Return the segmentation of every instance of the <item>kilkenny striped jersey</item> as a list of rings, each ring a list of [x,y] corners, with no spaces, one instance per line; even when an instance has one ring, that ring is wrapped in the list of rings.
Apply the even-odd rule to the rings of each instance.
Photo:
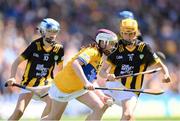
[[[126,47],[126,46],[120,39],[118,49],[112,54],[108,57],[108,60],[112,66],[110,73],[114,73],[116,77],[117,76],[124,75],[128,74],[137,73],[144,71],[148,68],[147,67],[156,62],[158,62],[159,59],[157,55],[153,53],[150,47],[145,43],[141,41],[137,40],[137,45],[130,49]],[[139,75],[134,77],[123,78],[120,80],[125,87],[133,89],[140,89],[142,86],[144,76],[143,75]]]
[[[58,64],[61,62],[62,62],[64,54],[64,50],[61,44],[55,44],[52,49],[48,51],[43,48],[43,38],[39,38],[31,43],[21,55],[24,58],[28,61],[26,67],[21,84],[27,86],[36,87],[34,86],[39,86],[48,85],[50,81],[54,78],[53,75],[53,70],[56,64]]]

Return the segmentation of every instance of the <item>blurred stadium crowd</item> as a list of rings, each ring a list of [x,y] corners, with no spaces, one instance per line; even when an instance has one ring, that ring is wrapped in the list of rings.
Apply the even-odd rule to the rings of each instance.
[[[178,11],[180,11],[180,0],[87,0],[19,0],[0,0],[0,69],[0,95],[5,94],[12,94],[14,90],[10,88],[6,89],[3,87],[4,83],[9,77],[11,65],[17,56],[19,54],[24,50],[31,41],[39,36],[36,30],[36,26],[43,18],[50,17],[54,19],[59,21],[61,25],[61,31],[57,39],[60,42],[65,46],[66,50],[66,54],[69,58],[81,45],[89,44],[92,40],[90,40],[89,36],[93,37],[95,35],[95,31],[100,28],[106,28],[110,29],[118,34],[119,28],[119,23],[118,12],[124,10],[129,10],[133,12],[135,16],[139,23],[139,27],[142,34],[145,42],[149,43],[154,50],[155,51],[162,51],[166,56],[165,62],[167,65],[171,74],[173,82],[166,88],[173,93],[180,94],[180,33],[180,15]],[[150,80],[150,78],[154,78],[152,82],[147,82],[145,86],[155,86],[160,85],[160,81],[158,77],[148,77],[147,80]],[[18,71],[17,77],[20,81],[24,66],[25,65],[21,65]]]

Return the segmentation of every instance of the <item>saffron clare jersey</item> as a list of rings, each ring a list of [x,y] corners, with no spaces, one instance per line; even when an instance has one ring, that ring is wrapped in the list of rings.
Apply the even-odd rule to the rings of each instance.
[[[82,68],[87,79],[91,82],[96,79],[97,70],[101,61],[102,54],[100,53],[96,47],[87,47],[89,48],[84,48],[79,51],[67,64],[63,69],[63,70],[58,73],[55,77],[54,82],[56,84],[57,88],[61,90],[61,91],[66,93],[70,93],[83,89],[84,85],[80,78],[79,77],[76,73],[72,66],[72,63],[77,59],[82,62],[83,62]]]
[[[56,64],[60,64],[63,60],[64,52],[63,46],[59,44],[55,44],[52,48],[52,49],[48,51],[44,49],[43,38],[39,38],[39,39],[33,41],[26,49],[21,55],[23,58],[27,60],[27,63],[21,84],[27,86],[31,87],[42,86],[50,84],[50,83],[54,77],[53,76],[53,70]]]
[[[153,53],[151,49],[146,43],[138,41],[138,43],[134,48],[130,49],[126,47],[120,39],[118,49],[112,54],[108,57],[108,61],[112,66],[110,73],[116,74],[114,75],[117,76],[136,73],[137,73],[145,71],[147,68],[149,66],[154,63],[157,63],[159,60],[158,56],[154,53]],[[129,89],[140,89],[142,86],[144,75],[139,75],[137,76],[124,78],[120,79],[120,80],[125,87]]]

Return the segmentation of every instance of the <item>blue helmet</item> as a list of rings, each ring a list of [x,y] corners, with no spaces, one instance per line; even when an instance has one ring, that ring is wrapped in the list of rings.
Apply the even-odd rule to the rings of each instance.
[[[39,24],[38,28],[41,34],[44,35],[48,32],[58,33],[60,30],[60,24],[56,21],[55,20],[50,18],[45,18],[47,19],[43,19],[41,23]]]
[[[118,13],[118,15],[120,19],[121,20],[129,18],[134,19],[134,14],[130,11],[122,11]]]

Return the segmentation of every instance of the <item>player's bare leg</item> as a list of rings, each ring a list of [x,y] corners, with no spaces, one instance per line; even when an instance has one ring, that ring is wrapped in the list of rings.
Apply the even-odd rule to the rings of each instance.
[[[33,95],[31,94],[33,93],[23,93],[19,95],[18,101],[15,109],[13,113],[8,120],[19,120],[22,116],[24,112],[24,111],[29,103]]]
[[[122,111],[123,109],[121,121],[134,121],[134,118],[133,113],[137,103],[137,98],[133,97],[133,98],[126,100],[122,101]]]
[[[51,110],[49,114],[47,114],[49,115],[45,117],[41,120],[60,120],[61,117],[68,103],[69,102],[61,102],[53,100],[52,101]]]
[[[46,116],[50,113],[51,109],[51,102],[52,102],[49,96],[45,96],[47,97],[42,98],[42,102],[43,100],[46,104],[46,105],[42,114],[41,117],[42,118]]]
[[[106,109],[105,107],[104,109],[104,105],[103,103],[100,99],[93,91],[90,91],[81,96],[77,98],[77,100],[83,103],[92,109],[94,111],[90,114],[89,114],[87,118],[85,119],[89,121],[92,120],[101,120],[102,116]]]

